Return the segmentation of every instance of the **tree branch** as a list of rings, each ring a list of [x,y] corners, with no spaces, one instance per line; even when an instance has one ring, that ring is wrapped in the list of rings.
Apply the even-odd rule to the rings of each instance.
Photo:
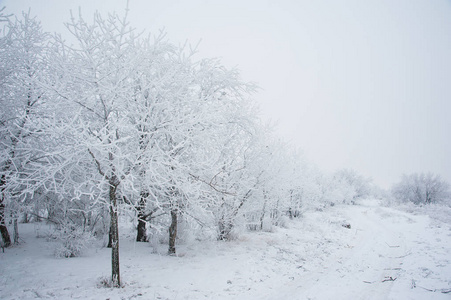
[[[101,175],[105,177],[105,175],[101,168],[100,162],[98,161],[92,151],[88,148],[88,151],[90,155],[91,155],[94,160],[97,167],[98,171]]]

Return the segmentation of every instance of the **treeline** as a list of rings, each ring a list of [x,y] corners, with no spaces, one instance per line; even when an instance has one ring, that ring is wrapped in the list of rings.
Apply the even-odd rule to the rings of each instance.
[[[175,254],[180,224],[192,234],[226,241],[242,230],[263,230],[282,224],[286,218],[298,218],[308,206],[320,207],[334,203],[351,203],[374,192],[370,181],[350,170],[342,170],[330,176],[321,173],[290,146],[280,141],[258,118],[258,109],[252,97],[257,88],[254,84],[242,81],[237,70],[225,68],[217,59],[195,59],[196,48],[176,46],[167,41],[164,32],[149,36],[130,27],[126,16],[95,14],[92,22],[86,22],[81,16],[74,16],[66,26],[72,42],[66,42],[60,35],[44,32],[38,20],[27,13],[18,18],[2,13],[0,17],[4,25],[0,40],[0,178],[0,227],[4,246],[20,241],[16,223],[45,220],[55,226],[52,237],[61,242],[56,255],[68,257],[76,256],[92,238],[107,236],[112,250],[112,286],[120,286],[118,216],[124,211],[132,212],[136,226],[136,241],[146,242],[151,234],[167,234],[168,254]],[[13,224],[14,232],[12,240],[6,224]]]

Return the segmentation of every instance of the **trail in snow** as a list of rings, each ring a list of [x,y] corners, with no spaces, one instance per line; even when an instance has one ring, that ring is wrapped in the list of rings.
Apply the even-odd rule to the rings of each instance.
[[[392,228],[381,222],[379,215],[372,209],[363,210],[359,207],[349,207],[348,216],[354,236],[346,243],[345,247],[331,255],[318,269],[312,270],[297,283],[297,287],[288,293],[300,299],[315,299],[319,297],[323,299],[386,299],[394,282],[398,278],[403,257],[408,254],[405,239],[398,229]],[[283,295],[281,299],[288,299],[288,295]]]
[[[355,234],[344,249],[338,250],[316,269],[310,271],[300,280],[289,285],[285,290],[285,294],[273,294],[267,299],[451,299],[451,257],[449,253],[451,249],[451,236],[449,224],[431,225],[428,216],[416,216],[389,208],[352,206],[344,210]]]
[[[23,244],[0,253],[0,297],[4,299],[172,299],[451,299],[451,294],[442,293],[451,289],[451,219],[441,216],[440,220],[431,220],[428,216],[418,215],[372,205],[358,206],[338,206],[327,209],[323,212],[307,212],[302,219],[289,222],[288,228],[276,228],[273,233],[264,232],[243,234],[240,239],[230,242],[196,242],[180,245],[178,249],[179,257],[165,256],[166,246],[152,248],[150,244],[133,242],[134,232],[123,228],[121,242],[121,273],[126,285],[121,289],[110,289],[97,286],[102,277],[108,277],[110,270],[110,250],[103,248],[94,249],[83,257],[71,259],[56,259],[51,256],[51,243],[46,242],[44,238],[36,238],[35,226],[31,224],[21,224]],[[341,226],[350,223],[350,229]]]

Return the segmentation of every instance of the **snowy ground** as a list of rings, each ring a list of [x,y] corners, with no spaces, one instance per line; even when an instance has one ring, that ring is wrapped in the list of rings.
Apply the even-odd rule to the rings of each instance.
[[[332,207],[322,212],[309,212],[301,219],[289,223],[287,228],[278,228],[272,233],[249,233],[232,242],[199,242],[178,246],[178,258],[155,253],[149,243],[135,243],[131,236],[121,238],[121,275],[126,287],[119,289],[104,288],[100,284],[102,277],[108,278],[110,270],[110,249],[102,248],[94,249],[81,258],[57,259],[52,256],[51,243],[46,242],[45,238],[36,238],[37,233],[42,235],[46,227],[37,228],[34,224],[21,225],[23,243],[0,254],[0,299],[7,299],[193,299],[451,299],[451,274],[451,216],[440,210],[440,217],[432,218],[417,211],[410,212],[377,206],[368,201],[365,205]],[[350,223],[350,229],[343,226]]]

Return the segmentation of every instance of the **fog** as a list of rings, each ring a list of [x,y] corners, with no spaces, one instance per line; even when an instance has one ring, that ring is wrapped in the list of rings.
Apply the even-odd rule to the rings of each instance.
[[[277,131],[282,137],[301,149],[309,159],[327,172],[340,168],[351,168],[365,176],[372,177],[375,183],[387,188],[404,173],[421,172],[435,172],[451,183],[451,140],[448,131],[451,127],[451,1],[445,1],[250,1],[156,1],[130,0],[130,22],[137,28],[154,34],[163,28],[171,41],[182,44],[187,41],[194,46],[200,41],[198,57],[220,57],[226,66],[240,68],[243,80],[256,82],[262,88],[253,96],[261,105],[261,114],[264,119],[277,121]],[[79,7],[87,20],[95,10],[125,12],[126,1],[77,0],[73,1],[47,0],[6,0],[0,2],[8,12],[17,14],[28,9],[41,20],[45,30],[64,32],[63,22],[69,20],[71,8],[77,14]]]

